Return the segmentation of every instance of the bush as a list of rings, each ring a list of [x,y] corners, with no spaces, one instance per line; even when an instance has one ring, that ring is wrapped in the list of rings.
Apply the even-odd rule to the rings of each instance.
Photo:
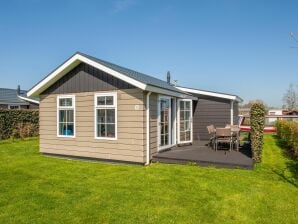
[[[263,141],[263,137],[264,133],[263,132],[265,124],[265,119],[266,111],[265,106],[261,103],[254,103],[251,108],[250,113],[251,133],[250,138],[251,136],[251,145],[253,157],[254,161],[259,162],[261,162],[262,156]]]
[[[21,138],[38,136],[39,130],[39,111],[37,110],[0,110],[0,140],[2,139],[15,138]]]
[[[277,134],[281,141],[284,147],[290,151],[290,153],[294,155],[296,159],[297,157],[298,159],[298,122],[280,120],[276,122],[276,124]]]

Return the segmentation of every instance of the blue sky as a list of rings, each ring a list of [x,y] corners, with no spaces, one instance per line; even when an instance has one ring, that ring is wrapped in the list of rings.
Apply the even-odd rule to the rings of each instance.
[[[263,99],[268,105],[281,106],[282,95],[291,83],[298,84],[298,48],[290,48],[294,44],[289,35],[289,31],[298,34],[298,1],[238,1],[234,0],[224,1],[156,1],[126,0],[104,1],[73,0],[47,1],[37,0],[17,1],[1,1],[0,14],[0,72],[1,82],[0,87],[7,87],[14,88],[19,84],[25,89],[29,89],[37,82],[75,52],[79,51],[164,79],[168,70],[180,85],[203,89],[237,94],[247,101],[253,99]]]

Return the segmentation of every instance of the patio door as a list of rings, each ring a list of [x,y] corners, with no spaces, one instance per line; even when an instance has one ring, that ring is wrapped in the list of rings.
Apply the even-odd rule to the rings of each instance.
[[[167,148],[171,146],[172,142],[171,141],[171,129],[172,129],[171,125],[172,121],[171,116],[171,98],[169,97],[164,96],[160,96],[158,102],[158,142],[159,140],[158,146],[158,150],[162,150]]]
[[[192,100],[186,99],[179,99],[178,102],[178,143],[188,143],[192,142]]]

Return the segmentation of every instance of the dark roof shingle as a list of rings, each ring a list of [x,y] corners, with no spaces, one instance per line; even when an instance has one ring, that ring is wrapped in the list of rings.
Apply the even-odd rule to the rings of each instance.
[[[182,91],[167,82],[151,76],[120,66],[106,61],[101,59],[96,58],[92,56],[80,52],[76,52],[79,54],[83,56],[101,64],[111,69],[127,76],[135,80],[145,84],[165,89],[172,91],[181,93],[185,94],[186,93]]]
[[[24,100],[19,97],[18,98],[17,90],[15,89],[4,88],[0,88],[0,104],[13,104],[24,105],[28,105],[29,103],[25,100]],[[27,97],[27,91],[25,90],[20,90],[20,96],[34,100],[39,101],[39,98],[35,97]]]
[[[16,104],[25,105],[29,104],[25,101],[21,99],[17,96],[17,91],[16,89],[0,88],[0,104]],[[22,90],[21,89],[21,94],[24,95],[26,95],[26,91]]]

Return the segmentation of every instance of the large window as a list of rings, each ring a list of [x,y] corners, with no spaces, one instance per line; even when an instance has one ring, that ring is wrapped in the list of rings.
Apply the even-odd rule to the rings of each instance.
[[[95,95],[95,138],[100,139],[117,139],[117,93],[101,93]]]
[[[58,128],[57,135],[60,137],[74,137],[75,135],[75,97],[73,96],[58,96],[57,101],[57,130]]]

